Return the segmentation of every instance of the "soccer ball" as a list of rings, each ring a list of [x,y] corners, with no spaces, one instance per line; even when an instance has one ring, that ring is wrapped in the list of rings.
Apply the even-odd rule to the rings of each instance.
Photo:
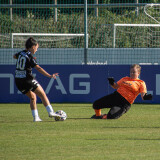
[[[67,115],[63,110],[59,110],[55,113],[61,116],[59,117],[55,117],[55,120],[58,121],[62,121],[66,120],[67,116]]]

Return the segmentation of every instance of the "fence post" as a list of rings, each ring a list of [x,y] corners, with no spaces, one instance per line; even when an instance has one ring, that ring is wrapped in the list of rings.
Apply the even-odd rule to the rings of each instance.
[[[113,48],[115,48],[116,44],[116,26],[117,25],[113,24]]]
[[[136,7],[135,14],[136,12],[136,16],[138,16],[139,12],[139,7]],[[139,0],[135,0],[135,3],[138,4],[139,2]]]
[[[95,10],[95,16],[98,17],[98,7],[96,7]],[[94,4],[98,4],[98,0],[94,0]]]
[[[87,60],[88,48],[88,32],[87,17],[87,0],[85,0],[84,3],[84,64],[87,64]]]
[[[57,8],[54,8],[54,22],[57,22]],[[57,6],[57,0],[53,0],[55,6],[56,4]]]
[[[12,8],[10,8],[10,19],[12,22]],[[10,5],[12,5],[12,0],[10,0]]]

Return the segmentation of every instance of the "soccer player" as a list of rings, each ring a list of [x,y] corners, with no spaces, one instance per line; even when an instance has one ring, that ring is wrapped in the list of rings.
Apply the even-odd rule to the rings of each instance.
[[[147,93],[146,85],[144,81],[138,78],[141,72],[141,68],[139,65],[135,64],[130,66],[130,77],[125,77],[121,79],[116,83],[115,82],[114,78],[111,77],[109,78],[108,79],[110,86],[117,90],[113,93],[109,95],[103,97],[97,100],[93,103],[93,108],[95,111],[95,115],[94,115],[90,118],[95,119],[117,119],[120,117],[130,109],[131,105],[139,94],[140,93],[143,100],[150,100],[152,99],[152,95]],[[110,108],[108,114],[101,115],[101,109],[105,108]]]
[[[36,96],[38,96],[40,98],[48,113],[49,117],[54,117],[58,118],[60,116],[56,114],[55,113],[51,105],[49,100],[44,91],[42,87],[32,74],[32,68],[34,68],[39,72],[45,76],[47,77],[56,79],[56,76],[58,76],[58,73],[50,74],[43,69],[43,68],[38,65],[34,57],[33,56],[36,52],[39,46],[37,41],[31,37],[26,41],[25,46],[26,50],[21,51],[18,53],[14,54],[13,58],[17,59],[16,65],[15,76],[15,82],[18,89],[20,91],[24,94],[29,97],[30,101],[30,107],[32,112],[33,120],[34,122],[38,122],[42,121],[39,116],[38,113],[36,102]]]

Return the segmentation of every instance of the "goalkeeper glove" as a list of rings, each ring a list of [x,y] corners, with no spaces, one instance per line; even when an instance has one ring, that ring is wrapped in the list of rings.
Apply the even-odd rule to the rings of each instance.
[[[110,85],[114,85],[115,80],[114,79],[113,77],[109,77],[108,80]]]
[[[143,96],[143,100],[152,100],[152,95],[151,94],[147,94],[147,93]]]

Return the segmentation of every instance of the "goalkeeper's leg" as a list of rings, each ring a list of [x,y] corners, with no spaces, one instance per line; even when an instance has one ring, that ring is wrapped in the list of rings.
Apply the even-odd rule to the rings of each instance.
[[[99,119],[116,119],[118,118],[128,111],[131,106],[128,101],[124,99],[125,98],[121,96],[118,92],[114,92],[114,93],[103,97],[97,100],[93,103],[93,108],[95,111],[95,115],[94,115],[90,118]],[[109,114],[102,115],[100,110],[104,108],[111,108],[109,112],[107,113]]]
[[[120,117],[129,110],[130,107],[128,105],[128,108],[126,108],[122,107],[122,108],[118,106],[115,106],[111,108],[107,115],[107,119],[118,119]]]
[[[115,93],[108,95],[101,98],[97,100],[93,103],[93,108],[95,112],[95,116],[94,114],[91,118],[96,119],[102,119],[101,109],[106,108],[110,108],[115,104],[113,103],[115,99]]]

